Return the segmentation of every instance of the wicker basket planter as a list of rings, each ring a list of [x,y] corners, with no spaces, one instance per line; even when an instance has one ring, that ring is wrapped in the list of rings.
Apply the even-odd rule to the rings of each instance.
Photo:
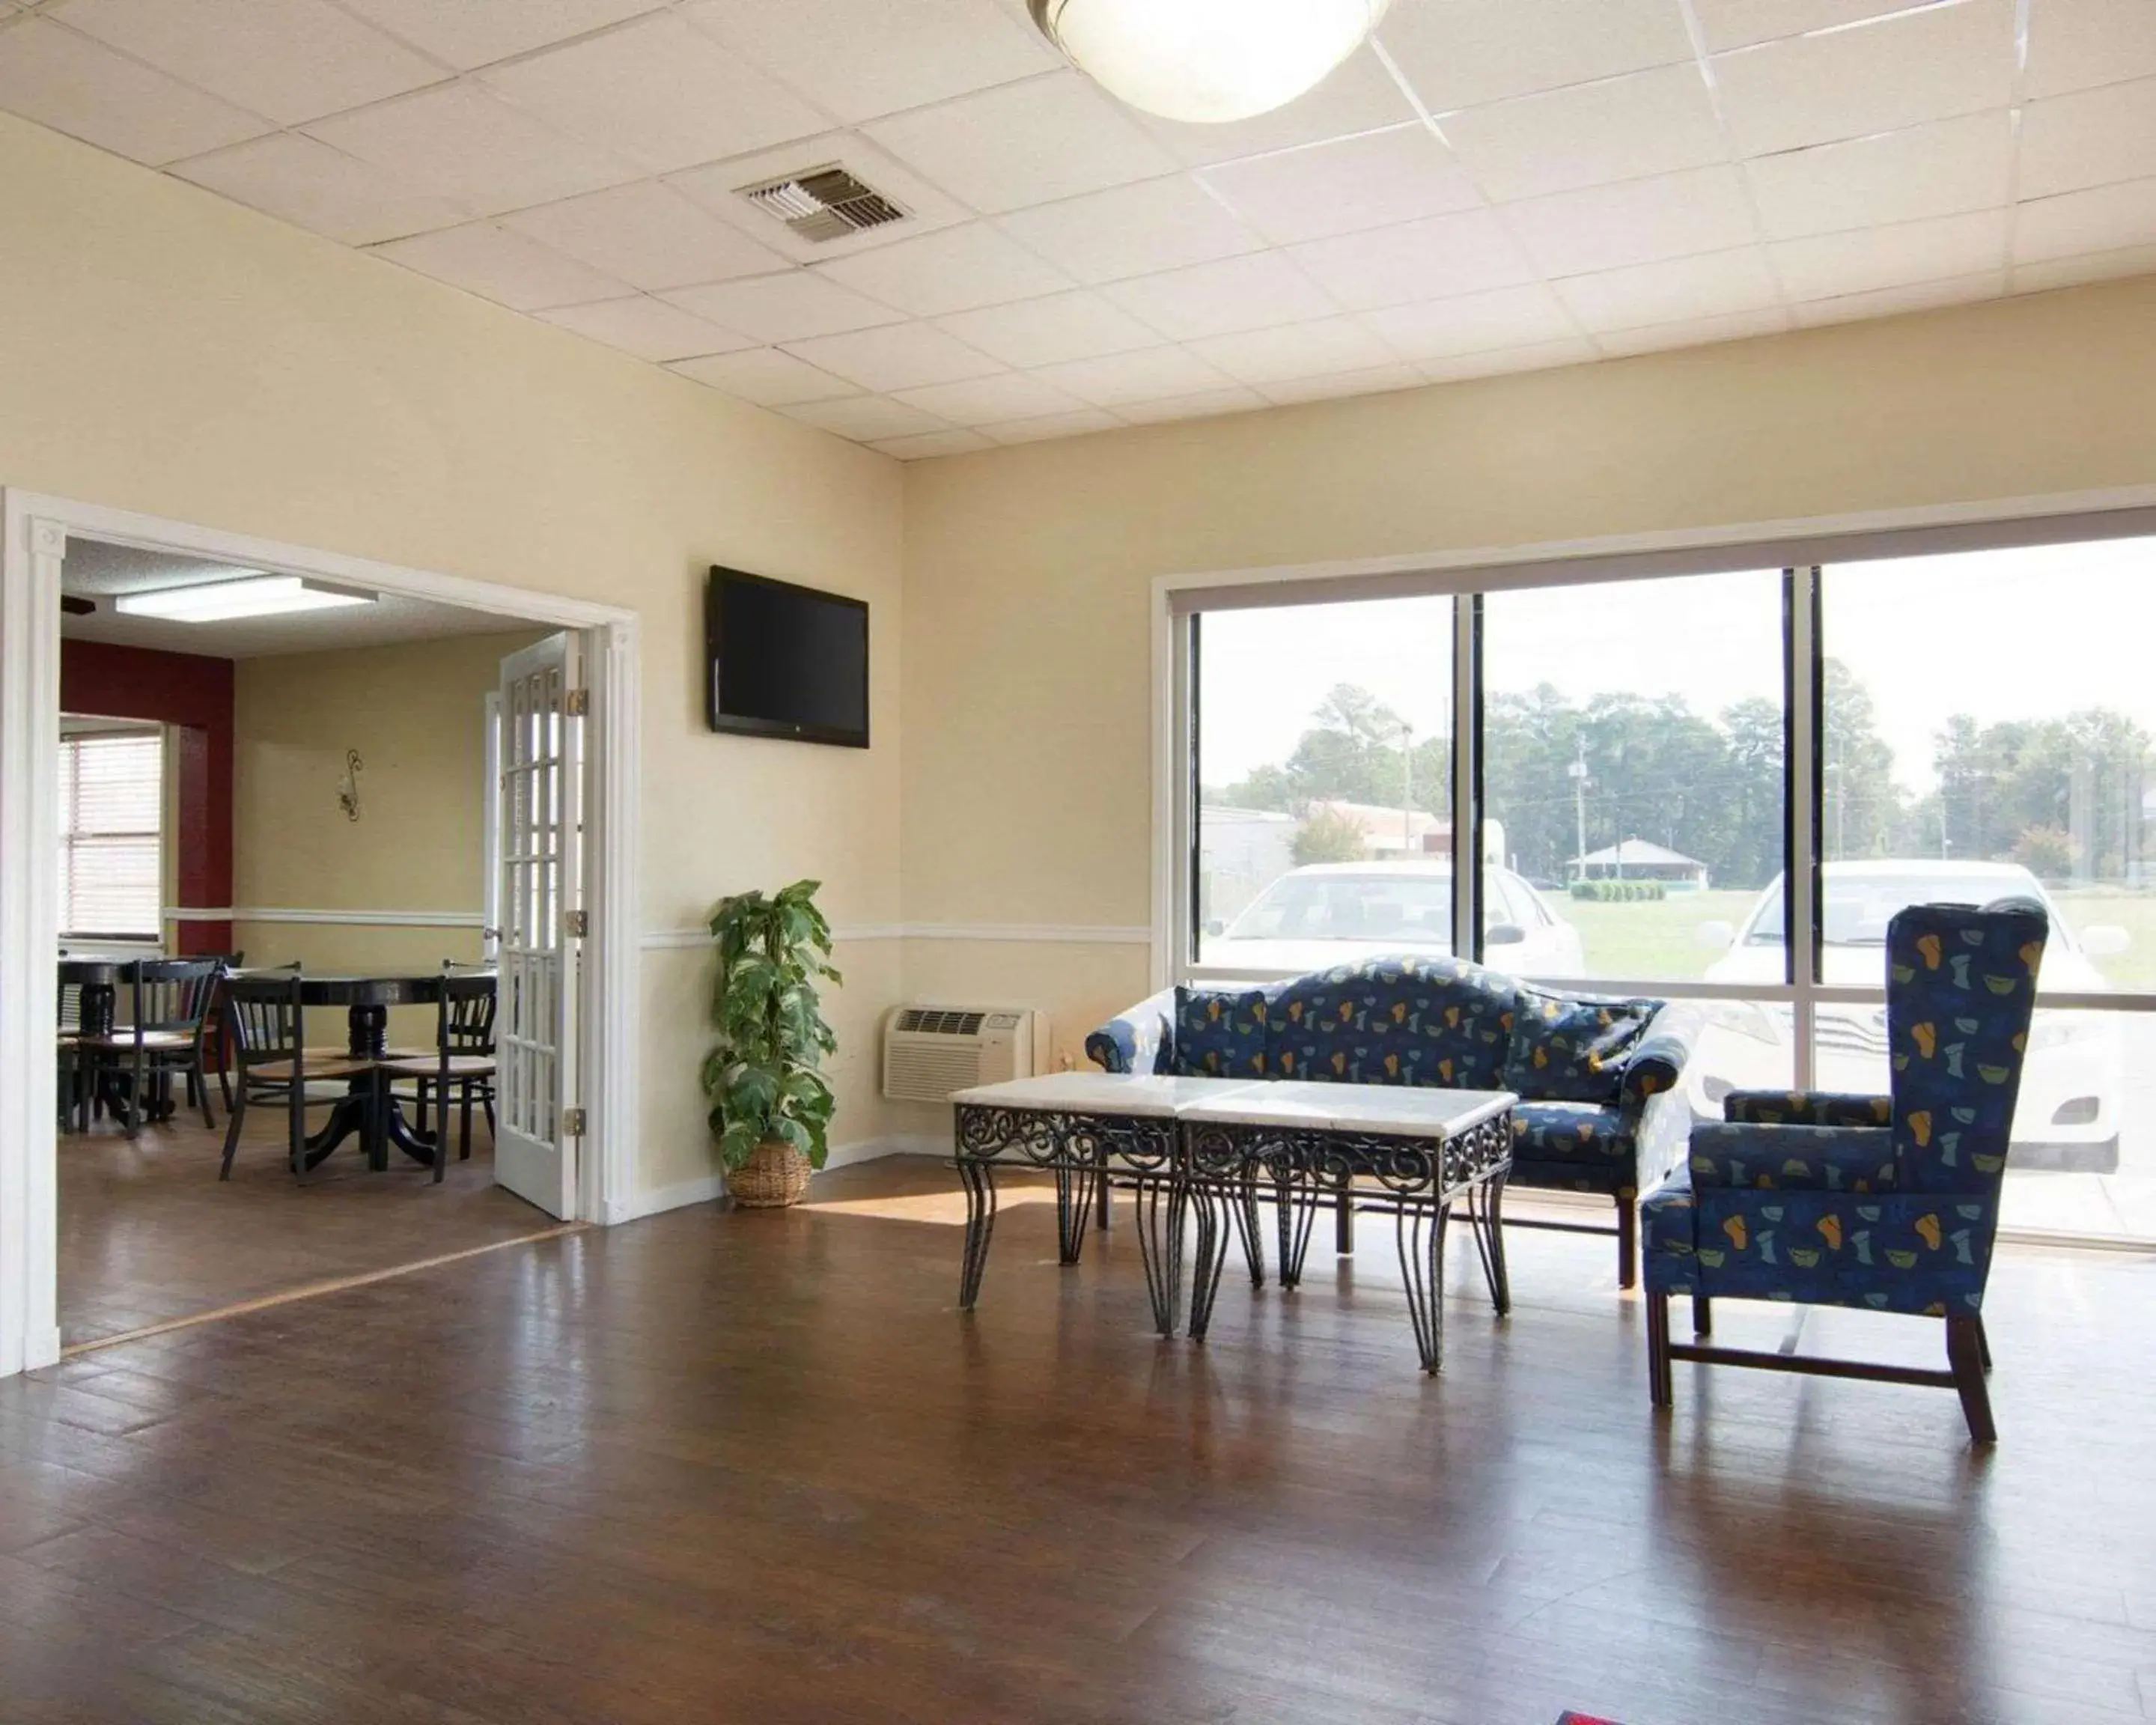
[[[728,1190],[737,1206],[747,1208],[783,1208],[796,1204],[806,1194],[813,1170],[806,1155],[783,1142],[767,1141],[756,1145],[745,1164],[728,1175]]]

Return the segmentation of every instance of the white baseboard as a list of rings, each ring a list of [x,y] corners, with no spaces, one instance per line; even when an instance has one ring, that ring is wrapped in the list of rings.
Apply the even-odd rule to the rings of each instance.
[[[624,1223],[719,1199],[726,1194],[724,1175],[716,1173],[699,1178],[637,1194],[600,1219],[606,1225]],[[896,1155],[943,1153],[948,1146],[942,1136],[929,1134],[895,1134],[829,1147],[825,1170],[854,1165]]]

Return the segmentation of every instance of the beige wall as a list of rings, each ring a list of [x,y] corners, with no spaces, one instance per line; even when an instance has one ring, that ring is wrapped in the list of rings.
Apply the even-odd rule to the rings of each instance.
[[[420,567],[634,607],[644,618],[644,923],[654,930],[692,927],[720,894],[815,873],[836,922],[884,926],[897,921],[901,470],[884,458],[255,214],[8,116],[0,121],[0,483]],[[859,753],[713,736],[702,728],[697,667],[702,571],[715,561],[865,596],[873,603],[875,749]],[[712,1168],[695,1076],[708,965],[700,952],[654,947],[644,955],[645,1104],[639,1168],[647,1190],[694,1181]],[[889,1122],[858,1055],[866,1022],[899,993],[897,942],[873,939],[842,955],[851,984],[837,1014],[857,1050],[840,1074],[839,1142],[877,1138]]]
[[[1144,925],[1149,915],[1149,591],[1159,575],[1512,546],[2156,484],[2156,277],[1677,353],[942,459],[907,469],[904,880],[909,922],[1112,927]],[[908,983],[1050,1006],[1066,1052],[1104,1013],[1138,996],[1148,982],[1144,947],[937,940],[909,943]]]

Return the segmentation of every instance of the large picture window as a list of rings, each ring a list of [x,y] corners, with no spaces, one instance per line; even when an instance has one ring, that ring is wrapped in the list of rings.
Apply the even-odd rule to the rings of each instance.
[[[64,937],[156,939],[162,932],[162,734],[151,729],[89,730],[63,735],[59,768],[59,923]]]
[[[1185,811],[1176,829],[1188,890],[1170,944],[1186,974],[1279,976],[1382,952],[1454,951],[1455,927],[1473,930],[1466,956],[1533,980],[1697,1001],[1707,1019],[1684,1086],[1696,1119],[1716,1119],[1730,1090],[1799,1086],[1881,1094],[1887,1089],[1882,961],[1886,924],[1907,904],[2035,900],[2052,921],[2006,1180],[2005,1224],[2038,1232],[2156,1240],[2156,694],[2138,623],[2156,577],[2156,536],[2118,536],[2122,519],[2062,526],[2061,542],[1982,549],[1884,537],[1758,567],[1660,574],[1635,558],[1558,581],[1418,576],[1359,578],[1354,603],[1326,603],[1323,583],[1177,597]]]

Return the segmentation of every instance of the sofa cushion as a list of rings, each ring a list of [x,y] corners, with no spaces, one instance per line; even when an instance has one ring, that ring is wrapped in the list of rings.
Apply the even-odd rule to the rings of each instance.
[[[1515,1162],[1592,1165],[1631,1162],[1632,1140],[1620,1109],[1614,1105],[1545,1101],[1521,1102],[1512,1113],[1512,1147]]]
[[[1517,986],[1497,973],[1449,958],[1401,957],[1336,968],[1281,983],[1270,1000],[1267,1076],[1279,1078],[1479,1089],[1497,1089],[1511,1030]]]
[[[1176,988],[1174,1004],[1175,1071],[1184,1076],[1258,1078],[1268,1076],[1267,1040],[1270,991],[1265,988],[1231,989],[1198,988],[1185,985]]]
[[[1572,999],[1522,988],[1503,1070],[1503,1086],[1526,1099],[1612,1105],[1619,1100],[1626,1061],[1662,1003],[1650,1000],[1606,1000]]]

